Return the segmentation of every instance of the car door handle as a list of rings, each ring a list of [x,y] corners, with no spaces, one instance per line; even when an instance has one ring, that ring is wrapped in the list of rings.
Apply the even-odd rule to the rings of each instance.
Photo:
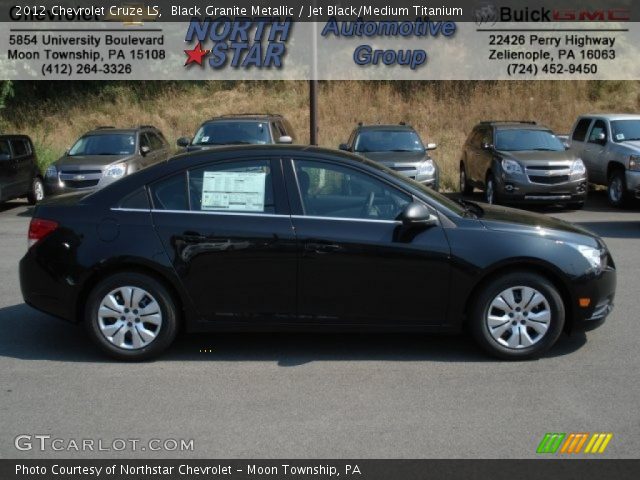
[[[306,243],[304,248],[305,252],[321,254],[331,253],[340,251],[343,248],[337,244],[321,243],[317,243],[309,242],[311,243]]]

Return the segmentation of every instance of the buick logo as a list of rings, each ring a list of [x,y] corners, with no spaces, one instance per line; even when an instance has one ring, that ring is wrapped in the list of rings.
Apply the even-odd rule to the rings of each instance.
[[[479,5],[474,12],[475,23],[479,26],[486,24],[493,26],[498,20],[498,10],[496,6],[490,3],[485,3]]]

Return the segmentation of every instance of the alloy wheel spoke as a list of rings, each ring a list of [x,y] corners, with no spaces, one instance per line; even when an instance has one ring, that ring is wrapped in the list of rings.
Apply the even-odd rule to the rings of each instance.
[[[533,323],[549,324],[551,318],[550,311],[546,309],[536,313],[533,312],[529,313],[528,319]]]
[[[548,325],[544,323],[534,322],[529,322],[528,325],[531,328],[539,335],[541,336],[545,334],[546,333],[548,329]]]
[[[120,320],[119,320],[114,323],[110,325],[101,326],[101,330],[105,336],[110,337],[112,336],[119,330],[124,326],[124,322]]]
[[[103,300],[101,304],[101,307],[105,307],[113,311],[114,312],[122,313],[124,310],[124,306],[119,304],[113,294],[108,294]]]
[[[156,338],[156,334],[140,325],[136,326],[137,333],[142,339],[143,340],[145,344],[149,343],[155,339]]]

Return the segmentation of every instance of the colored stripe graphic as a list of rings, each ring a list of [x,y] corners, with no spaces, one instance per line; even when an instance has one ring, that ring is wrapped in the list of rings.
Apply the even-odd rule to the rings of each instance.
[[[560,453],[565,454],[576,454],[580,452],[584,444],[589,436],[589,433],[572,433],[569,434],[560,451]]]
[[[546,433],[544,437],[540,443],[537,449],[537,453],[549,454],[553,454],[557,451],[566,435],[566,433]]]
[[[594,433],[590,440],[585,449],[585,453],[589,453],[593,454],[598,453],[604,453],[613,435],[612,433]]]

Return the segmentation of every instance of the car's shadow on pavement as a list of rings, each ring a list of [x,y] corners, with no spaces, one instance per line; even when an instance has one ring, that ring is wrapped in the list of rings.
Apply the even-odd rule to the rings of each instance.
[[[490,362],[497,361],[481,352],[468,335],[384,334],[289,333],[212,333],[208,334],[181,334],[171,348],[159,357],[159,361],[273,361],[284,368],[320,361],[401,361],[450,362]],[[20,304],[0,309],[0,356],[17,359],[80,362],[113,362],[92,344],[81,326],[70,324],[39,312],[24,304]],[[569,354],[581,348],[586,342],[586,335],[582,332],[562,337],[545,357],[555,357]]]

